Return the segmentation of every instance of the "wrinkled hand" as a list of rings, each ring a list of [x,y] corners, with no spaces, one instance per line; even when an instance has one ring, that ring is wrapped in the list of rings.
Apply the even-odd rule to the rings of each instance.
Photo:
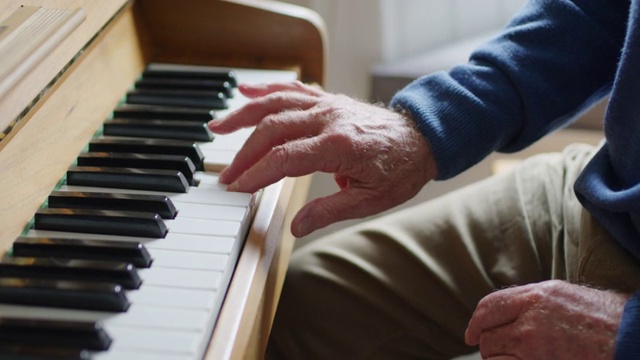
[[[525,359],[578,359],[582,360],[599,359],[613,359],[616,333],[628,295],[594,289],[555,280],[540,283],[504,289],[491,294],[480,301],[466,331],[466,342],[470,345],[479,345],[483,359],[502,360]]]
[[[241,84],[240,91],[253,101],[223,119],[210,122],[209,127],[215,133],[225,134],[243,127],[257,126],[232,163],[220,175],[220,181],[227,184],[230,191],[253,192],[287,176],[293,177],[309,174],[318,171],[332,173],[341,190],[326,197],[313,200],[301,209],[292,222],[292,233],[299,237],[337,221],[368,216],[384,211],[411,198],[430,180],[436,176],[436,168],[426,141],[410,120],[400,114],[378,106],[358,101],[342,95],[331,94],[298,82],[250,86]]]

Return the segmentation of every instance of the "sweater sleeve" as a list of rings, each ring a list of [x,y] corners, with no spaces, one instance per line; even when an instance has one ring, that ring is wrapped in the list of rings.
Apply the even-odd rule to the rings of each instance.
[[[615,360],[628,360],[637,359],[640,352],[640,337],[637,335],[640,334],[640,292],[638,292],[629,299],[625,305],[621,322],[618,331],[616,342],[616,347]]]
[[[629,2],[624,0],[606,1],[532,0],[526,4],[499,35],[472,53],[467,64],[456,66],[448,72],[442,72],[419,78],[397,93],[391,101],[390,106],[408,111],[431,146],[438,168],[438,179],[446,179],[454,176],[481,160],[493,151],[513,152],[523,149],[546,134],[570,121],[609,92],[615,72],[619,52],[623,42]]]

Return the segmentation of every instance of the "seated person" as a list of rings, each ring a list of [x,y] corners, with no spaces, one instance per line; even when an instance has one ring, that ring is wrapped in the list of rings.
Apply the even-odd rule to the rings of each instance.
[[[233,191],[255,191],[286,176],[299,176],[319,171],[333,173],[340,191],[308,203],[297,213],[290,230],[298,238],[337,221],[377,214],[412,198],[428,181],[453,177],[494,151],[515,152],[565,124],[606,95],[610,98],[605,120],[606,139],[599,148],[575,144],[563,152],[535,156],[510,171],[417,206],[360,225],[313,242],[295,252],[286,279],[269,346],[267,358],[298,359],[445,359],[479,349],[484,359],[640,359],[640,245],[640,1],[531,0],[500,34],[474,52],[467,64],[418,79],[394,96],[389,110],[299,83],[282,83],[240,87],[253,101],[225,118],[210,122],[211,131],[224,134],[246,126],[258,126],[232,163],[219,177]]]

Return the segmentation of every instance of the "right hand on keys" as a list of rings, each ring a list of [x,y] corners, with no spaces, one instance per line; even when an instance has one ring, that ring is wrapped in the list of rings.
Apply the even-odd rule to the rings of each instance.
[[[210,122],[209,127],[214,133],[225,134],[244,127],[257,126],[231,164],[220,175],[220,182],[229,184],[229,191],[254,192],[287,176],[302,176],[318,171],[332,173],[341,190],[326,197],[315,199],[304,206],[293,219],[291,231],[294,236],[300,237],[338,221],[373,215],[398,205],[413,197],[425,184],[436,176],[436,165],[426,141],[411,121],[403,115],[378,106],[358,101],[343,95],[332,94],[298,82],[259,85],[240,85],[239,90],[253,101],[224,118]]]

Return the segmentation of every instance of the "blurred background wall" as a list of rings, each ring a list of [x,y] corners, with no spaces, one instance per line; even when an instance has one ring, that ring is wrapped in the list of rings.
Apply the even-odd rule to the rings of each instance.
[[[319,13],[326,23],[329,41],[327,89],[334,92],[339,92],[362,98],[368,98],[370,90],[370,81],[369,70],[374,64],[391,62],[421,54],[464,38],[500,29],[525,0],[285,0],[288,2],[308,7]]]

